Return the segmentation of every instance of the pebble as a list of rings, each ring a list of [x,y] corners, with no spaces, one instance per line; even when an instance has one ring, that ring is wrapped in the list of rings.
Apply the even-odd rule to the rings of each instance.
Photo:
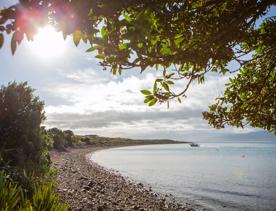
[[[188,209],[180,206],[169,200],[168,201],[163,197],[170,197],[168,194],[162,197],[152,191],[151,187],[147,188],[141,183],[136,184],[129,180],[119,175],[119,176],[109,172],[96,164],[88,165],[85,161],[84,156],[80,156],[89,152],[88,148],[82,151],[78,148],[75,152],[73,149],[70,153],[65,153],[61,156],[70,156],[70,159],[66,159],[66,166],[64,165],[65,161],[62,162],[60,157],[55,157],[58,161],[57,166],[60,170],[57,176],[60,187],[59,191],[64,198],[71,206],[72,210],[96,210],[100,211],[111,210],[119,210],[117,211],[132,210],[146,211],[155,210],[168,210],[172,211],[187,210],[193,211],[195,209]],[[72,168],[72,166],[78,166],[78,168]],[[54,159],[52,160],[56,163]]]

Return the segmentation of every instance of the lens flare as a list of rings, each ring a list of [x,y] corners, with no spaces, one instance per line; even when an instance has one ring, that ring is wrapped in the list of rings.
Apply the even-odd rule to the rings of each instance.
[[[37,33],[34,37],[34,41],[30,43],[30,47],[32,52],[33,52],[38,56],[42,58],[49,59],[60,57],[64,54],[66,47],[66,43],[63,38],[62,34],[57,32],[52,26],[48,25],[44,27],[39,29]]]

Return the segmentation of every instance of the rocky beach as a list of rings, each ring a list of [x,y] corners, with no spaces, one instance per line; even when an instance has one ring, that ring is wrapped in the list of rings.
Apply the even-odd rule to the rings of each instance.
[[[171,195],[163,195],[153,192],[150,187],[145,186],[140,183],[136,183],[125,177],[115,172],[110,171],[100,166],[96,163],[90,160],[91,154],[96,151],[105,149],[116,146],[111,144],[103,146],[89,146],[85,148],[71,149],[65,152],[54,151],[50,153],[54,165],[58,170],[56,178],[58,183],[57,192],[59,192],[63,200],[70,206],[71,210],[99,210],[138,210],[142,211],[151,210],[194,210],[190,204],[186,203],[179,203],[175,201]],[[140,145],[144,143],[130,143],[125,145]]]

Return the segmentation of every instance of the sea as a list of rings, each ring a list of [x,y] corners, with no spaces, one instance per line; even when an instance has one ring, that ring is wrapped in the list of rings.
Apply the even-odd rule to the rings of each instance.
[[[153,190],[162,194],[172,194],[177,201],[190,203],[197,207],[203,207],[208,210],[276,210],[276,140],[274,141],[211,141],[199,142],[199,147],[192,147],[188,144],[150,145],[113,148],[95,152],[91,159],[101,165],[108,169],[117,171],[122,175],[128,177],[136,182],[141,182],[152,187]]]

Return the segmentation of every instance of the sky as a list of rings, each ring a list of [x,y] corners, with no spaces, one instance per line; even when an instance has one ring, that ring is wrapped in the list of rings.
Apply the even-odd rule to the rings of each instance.
[[[245,134],[262,130],[252,128],[240,129],[229,127],[223,130],[215,130],[202,119],[202,112],[207,110],[209,105],[213,104],[215,98],[223,94],[224,85],[228,80],[228,76],[209,76],[203,85],[193,85],[189,91],[186,99],[180,104],[176,102],[171,102],[169,110],[166,104],[157,105],[149,108],[144,102],[144,98],[139,90],[151,88],[155,78],[162,73],[152,70],[147,70],[142,74],[136,69],[126,71],[120,76],[114,76],[108,71],[103,71],[98,60],[94,58],[95,54],[85,52],[89,45],[82,43],[76,48],[70,36],[64,41],[61,34],[54,32],[52,37],[46,36],[43,28],[33,42],[27,42],[25,38],[18,48],[15,55],[11,55],[9,37],[5,37],[4,47],[0,51],[0,85],[6,85],[10,80],[19,82],[26,81],[35,89],[35,93],[44,101],[47,120],[43,123],[47,128],[54,127],[73,130],[77,134],[97,134],[103,136],[137,138],[141,139],[148,138],[166,138],[189,141],[194,140],[211,139],[215,137],[223,137],[234,134]],[[7,6],[17,1],[1,0],[0,7]],[[48,42],[46,38],[52,40]]]

